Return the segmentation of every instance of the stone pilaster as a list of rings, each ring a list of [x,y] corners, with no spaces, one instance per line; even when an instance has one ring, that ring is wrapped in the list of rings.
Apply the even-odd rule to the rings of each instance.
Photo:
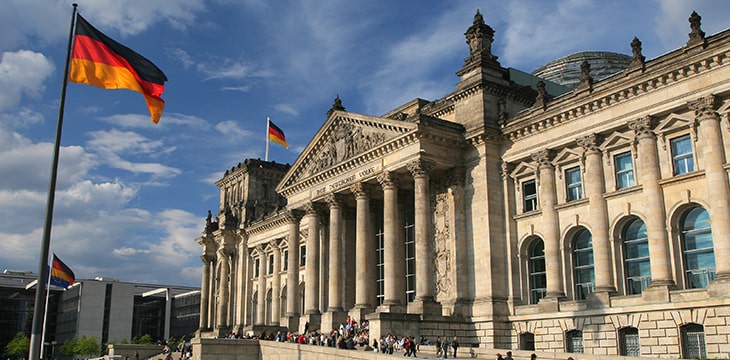
[[[209,330],[211,327],[209,322],[210,290],[210,277],[213,258],[209,256],[203,255],[200,257],[203,264],[202,275],[200,309],[200,316],[199,329],[204,330]]]
[[[257,302],[255,325],[266,325],[267,322],[265,317],[266,313],[265,310],[266,306],[265,302],[266,286],[265,274],[267,266],[266,267],[267,258],[264,251],[263,246],[259,245],[257,248],[259,258],[258,279]]]
[[[278,239],[271,242],[271,245],[273,249],[273,269],[272,276],[271,303],[272,301],[271,310],[271,325],[277,326],[280,324],[281,312],[281,274],[280,276],[281,268],[281,251],[279,241]]]
[[[401,235],[400,219],[398,208],[398,194],[397,175],[386,170],[381,174],[377,178],[383,189],[384,193],[383,208],[384,226],[384,296],[383,303],[379,309],[385,312],[402,312],[406,309],[404,308],[405,292],[405,274],[404,247]]]
[[[330,215],[329,248],[329,271],[328,304],[327,311],[343,311],[342,278],[342,234],[343,206],[340,198],[338,195],[331,193],[325,199],[329,207]]]
[[[712,195],[708,197],[708,204],[711,209],[711,227],[715,259],[721,259],[715,262],[717,280],[724,282],[725,288],[730,280],[730,262],[724,260],[730,258],[730,190],[728,186],[728,179],[727,172],[724,168],[725,158],[723,144],[721,136],[720,118],[715,109],[715,97],[711,95],[689,103],[689,108],[695,111],[695,117],[698,123],[698,142],[704,155],[704,163],[706,187]],[[726,294],[730,294],[730,290],[726,290]]]
[[[374,289],[374,285],[370,280],[370,271],[368,271],[369,265],[373,262],[374,253],[371,241],[372,236],[370,232],[370,188],[368,184],[360,183],[356,183],[350,187],[351,192],[355,194],[356,204],[356,247],[355,251],[356,261],[355,284],[355,308],[361,309],[365,311],[372,309],[373,305],[371,301],[373,297]]]
[[[299,255],[300,221],[303,215],[301,211],[297,210],[290,210],[287,212],[288,240],[288,256],[286,309],[287,325],[291,331],[297,331],[298,327],[299,309],[299,270],[300,266],[299,261]]]
[[[609,241],[609,230],[607,205],[603,195],[605,191],[605,184],[602,160],[602,154],[598,146],[598,140],[596,134],[591,134],[578,139],[578,145],[584,148],[584,153],[585,173],[584,180],[586,195],[589,200],[589,212],[588,216],[591,228],[594,262],[595,286],[595,292],[616,292],[614,284]]]
[[[433,162],[420,159],[410,162],[407,166],[414,179],[415,238],[416,266],[416,295],[414,301],[409,304],[408,311],[412,313],[427,314],[441,313],[441,308],[436,304],[435,297],[435,270],[433,224],[432,220],[433,212],[431,208],[430,187],[430,179],[429,172],[434,166]]]
[[[229,301],[230,299],[230,294],[229,290],[230,286],[230,252],[224,248],[220,248],[218,251],[219,265],[220,269],[219,288],[219,293],[217,315],[217,328],[225,328],[229,326],[228,319],[228,311],[230,307]]]
[[[311,202],[306,208],[306,215],[308,223],[307,254],[307,258],[305,270],[305,314],[320,314],[319,301],[319,295],[320,291],[319,280],[320,256],[320,217],[315,204]]]
[[[542,213],[542,232],[544,236],[546,272],[547,291],[546,298],[560,298],[566,296],[561,282],[562,272],[560,250],[560,241],[558,217],[557,211],[555,207],[557,203],[557,198],[555,178],[555,170],[554,166],[551,162],[553,154],[548,150],[543,150],[532,155],[533,160],[538,163],[539,196]]]
[[[668,238],[666,228],[666,218],[663,191],[659,183],[661,177],[657,149],[656,137],[651,128],[651,117],[645,117],[629,122],[629,128],[634,131],[637,147],[638,172],[640,176],[640,182],[643,188],[643,204],[642,208],[645,212],[646,232],[648,239],[652,280],[651,287],[665,288],[674,285],[671,269]],[[667,291],[659,291],[665,293],[661,297],[668,296]]]

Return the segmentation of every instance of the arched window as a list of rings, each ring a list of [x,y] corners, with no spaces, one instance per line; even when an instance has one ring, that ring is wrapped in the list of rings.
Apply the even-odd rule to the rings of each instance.
[[[571,353],[584,353],[582,330],[572,330],[566,333],[566,352]]]
[[[544,241],[540,238],[533,240],[528,249],[528,266],[529,276],[530,298],[530,304],[537,304],[541,298],[545,297],[546,291],[546,270],[544,250]]]
[[[639,333],[637,328],[631,327],[627,327],[619,330],[619,336],[620,356],[632,356],[636,357],[641,356],[640,348]]]
[[[646,225],[642,220],[635,218],[624,228],[623,237],[624,262],[626,282],[626,295],[641,294],[642,290],[651,284],[651,272],[649,255],[648,240],[646,233]]]
[[[576,300],[586,299],[588,295],[594,291],[595,287],[595,283],[594,262],[592,244],[592,235],[588,230],[584,229],[577,233],[573,241],[573,252],[575,295]]]
[[[703,207],[695,207],[688,211],[681,223],[682,246],[686,285],[687,288],[706,288],[710,280],[714,280],[716,273],[712,234],[711,234],[709,213]]]
[[[704,332],[704,327],[701,325],[692,323],[690,324],[683,325],[680,329],[682,341],[682,357],[686,359],[703,359],[707,357],[706,352],[706,348]]]

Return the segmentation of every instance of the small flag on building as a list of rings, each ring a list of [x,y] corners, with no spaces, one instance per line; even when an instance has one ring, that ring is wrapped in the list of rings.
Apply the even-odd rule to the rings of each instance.
[[[60,287],[67,288],[75,283],[75,275],[72,270],[57,257],[54,252],[51,268],[50,275],[50,284]]]
[[[153,123],[158,123],[164,107],[164,101],[161,97],[164,91],[164,83],[167,79],[164,73],[153,63],[139,54],[105,35],[92,26],[82,17],[78,14],[76,21],[74,40],[69,75],[69,80],[76,83],[92,85],[104,89],[128,89],[141,93],[144,97],[150,112]]]
[[[267,119],[268,121],[268,138],[272,141],[278,143],[282,145],[288,149],[288,145],[283,131],[271,121]]]

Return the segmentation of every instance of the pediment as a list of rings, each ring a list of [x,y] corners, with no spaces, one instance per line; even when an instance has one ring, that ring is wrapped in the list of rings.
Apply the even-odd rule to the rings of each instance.
[[[521,162],[515,166],[514,170],[510,173],[510,177],[514,179],[520,178],[528,176],[535,176],[535,172],[537,168],[534,164],[532,164],[525,162]]]
[[[603,151],[607,151],[629,145],[633,143],[633,137],[628,136],[624,133],[618,132],[614,132],[608,136],[603,142],[599,148]]]
[[[583,154],[572,149],[566,148],[557,153],[553,160],[553,164],[558,166],[567,163],[580,160]]]
[[[330,116],[301,154],[279,185],[280,188],[286,187],[316,175],[366,153],[392,140],[417,129],[417,125],[411,122],[370,116],[342,111],[335,111]]]
[[[675,130],[681,129],[685,129],[692,126],[694,122],[694,117],[685,116],[675,113],[671,113],[663,120],[658,124],[654,130],[656,134],[671,132]]]

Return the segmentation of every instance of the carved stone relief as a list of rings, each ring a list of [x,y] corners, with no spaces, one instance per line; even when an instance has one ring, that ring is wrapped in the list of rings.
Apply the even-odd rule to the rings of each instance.
[[[444,187],[438,186],[433,199],[434,213],[434,217],[435,265],[436,274],[435,278],[437,295],[444,294],[448,294],[451,289],[452,285],[450,274],[452,270],[452,258],[449,246],[451,236],[451,232],[449,220],[449,213],[448,194]]]
[[[334,126],[334,128],[326,137],[322,139],[322,145],[313,156],[315,156],[307,172],[310,175],[312,175],[365,151],[385,141],[386,139],[386,134],[366,129],[361,126],[357,126],[349,123],[341,122]]]

